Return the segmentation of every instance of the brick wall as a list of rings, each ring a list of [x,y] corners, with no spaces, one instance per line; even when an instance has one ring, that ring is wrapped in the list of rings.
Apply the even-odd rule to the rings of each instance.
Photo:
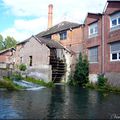
[[[120,11],[120,2],[110,2],[107,7],[104,15],[104,24],[105,22],[104,28],[104,32],[105,36],[104,34],[105,41],[104,45],[105,49],[104,53],[105,55],[105,62],[104,60],[105,64],[105,72],[107,73],[114,72],[118,72],[119,74],[120,70],[120,62],[118,61],[116,62],[110,61],[110,44],[117,41],[120,41],[120,29],[112,31],[110,31],[110,14],[112,14],[116,12],[116,11]]]
[[[84,54],[87,54],[88,56],[88,52],[89,48],[91,48],[97,46],[98,48],[98,63],[90,63],[89,66],[89,73],[92,74],[96,74],[101,73],[102,69],[102,57],[101,48],[102,50],[101,42],[102,38],[101,27],[102,22],[101,24],[102,21],[101,16],[102,15],[92,14],[89,13],[87,17],[86,16],[84,31],[84,41],[83,45],[84,49]],[[98,35],[94,37],[89,38],[89,26],[91,23],[95,23],[93,22],[97,22],[98,26]]]

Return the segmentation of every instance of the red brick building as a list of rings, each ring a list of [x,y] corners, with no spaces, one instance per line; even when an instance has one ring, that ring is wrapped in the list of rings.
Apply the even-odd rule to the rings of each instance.
[[[103,21],[102,25],[103,29],[103,52],[104,50],[103,57],[104,57],[103,62],[104,63],[103,66],[103,71],[108,78],[110,83],[110,84],[115,85],[120,85],[120,1],[118,0],[108,0],[106,7],[103,14]],[[114,83],[113,81],[114,79]]]
[[[95,76],[100,73],[102,73],[102,54],[101,51],[102,53],[101,49],[102,50],[101,46],[102,48],[101,43],[102,45],[101,41],[102,37],[101,24],[102,24],[101,22],[102,16],[101,14],[89,13],[88,14],[85,20],[84,35],[84,51],[88,56],[89,64],[90,62],[89,66],[90,80],[96,79],[94,78],[98,76]]]
[[[103,14],[99,14],[89,13],[88,14],[85,21],[84,34],[84,52],[88,55],[88,59],[90,63],[89,68],[90,76],[89,74],[90,81],[96,81],[97,79],[97,75],[99,74],[103,74],[109,79],[109,83],[113,85],[117,85],[118,83],[120,86],[120,1],[118,0],[108,0],[104,10]]]

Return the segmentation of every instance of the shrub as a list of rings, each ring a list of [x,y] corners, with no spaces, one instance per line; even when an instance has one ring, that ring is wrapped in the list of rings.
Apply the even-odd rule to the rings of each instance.
[[[19,70],[21,71],[25,71],[26,69],[26,65],[25,64],[21,64],[20,66],[19,64]]]
[[[104,75],[99,75],[98,78],[98,87],[105,87],[107,82],[107,78],[104,77]]]

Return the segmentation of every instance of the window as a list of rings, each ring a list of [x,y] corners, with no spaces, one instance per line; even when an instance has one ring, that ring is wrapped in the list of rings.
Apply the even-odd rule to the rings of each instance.
[[[23,61],[23,58],[21,56],[20,58],[20,62],[22,65]]]
[[[98,24],[96,23],[92,23],[94,24],[89,25],[89,37],[93,37],[97,36],[98,32]]]
[[[111,61],[120,61],[120,42],[114,42],[116,43],[112,43],[110,46],[110,57]]]
[[[110,24],[111,32],[113,30],[120,29],[120,12],[116,13],[110,16]]]
[[[51,35],[46,35],[48,36],[44,36],[46,37],[44,38],[51,39]]]
[[[29,66],[32,66],[32,56],[29,56]]]
[[[97,63],[98,61],[98,47],[92,47],[94,48],[90,48],[88,51],[88,59],[90,63]]]
[[[67,39],[67,31],[63,31],[65,32],[62,32],[58,35],[60,35],[60,40],[64,40]]]

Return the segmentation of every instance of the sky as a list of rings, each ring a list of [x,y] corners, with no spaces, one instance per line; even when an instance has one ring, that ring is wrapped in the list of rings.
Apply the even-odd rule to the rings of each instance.
[[[22,41],[28,38],[33,35],[35,35],[42,31],[47,30],[48,16],[48,6],[49,4],[53,4],[53,25],[55,25],[63,21],[68,21],[78,23],[80,24],[83,23],[88,12],[97,13],[102,13],[106,3],[106,0],[0,0],[0,34],[5,38],[6,36],[10,36],[15,38],[18,41]]]

